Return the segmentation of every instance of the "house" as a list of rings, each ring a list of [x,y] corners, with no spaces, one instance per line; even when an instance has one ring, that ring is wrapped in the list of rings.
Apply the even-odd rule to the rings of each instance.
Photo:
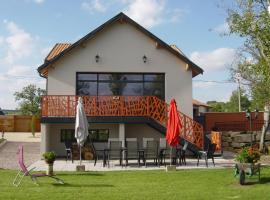
[[[209,112],[211,108],[212,107],[208,105],[195,99],[194,98],[192,102],[193,106],[193,116],[200,116],[207,112]]]
[[[192,120],[192,78],[203,73],[203,70],[186,57],[176,46],[170,46],[124,14],[120,13],[73,44],[65,43],[56,44],[38,69],[39,74],[46,79],[46,88],[47,94],[42,99],[42,106],[41,129],[42,134],[41,145],[41,151],[55,150],[58,155],[65,155],[64,140],[74,138],[74,131],[76,102],[79,96],[83,97],[84,105],[90,125],[90,131],[92,139],[97,145],[104,145],[109,137],[123,139],[136,137],[140,143],[143,137],[158,139],[165,136],[168,106],[171,99],[175,98],[178,105],[180,115],[183,125],[182,137],[198,146],[202,146],[203,140],[202,126]]]

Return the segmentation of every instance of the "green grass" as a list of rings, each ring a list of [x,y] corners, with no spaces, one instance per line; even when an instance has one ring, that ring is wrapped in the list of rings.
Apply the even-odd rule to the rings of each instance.
[[[0,138],[0,143],[5,141],[5,139],[4,138]]]
[[[99,172],[75,173],[58,173],[58,177],[62,178],[67,183],[64,185],[60,185],[48,178],[39,178],[39,186],[34,185],[31,181],[29,177],[25,177],[20,187],[17,188],[12,186],[12,181],[16,173],[15,171],[7,170],[0,170],[0,200],[17,199],[15,200],[25,199],[29,200],[36,199],[40,200],[44,199],[55,200],[53,199],[73,200],[104,199],[131,200],[136,199],[140,200],[145,199],[186,199],[219,199],[270,199],[269,187],[270,185],[270,169],[263,168],[262,173],[262,179],[261,183],[257,183],[254,178],[250,184],[243,186],[239,185],[237,179],[233,177],[233,169],[195,170],[183,170],[174,172],[156,171],[145,171]]]

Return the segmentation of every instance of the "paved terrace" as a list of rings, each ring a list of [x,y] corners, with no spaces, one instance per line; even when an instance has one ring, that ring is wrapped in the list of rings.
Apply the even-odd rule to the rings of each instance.
[[[97,163],[95,167],[93,161],[84,161],[83,159],[82,164],[86,166],[85,167],[86,171],[109,171],[142,170],[165,170],[165,166],[163,165],[159,167],[150,163],[149,163],[146,168],[143,164],[139,168],[136,161],[129,161],[129,165],[125,167],[125,166],[121,167],[119,164],[119,160],[115,160],[110,162],[110,166],[103,167],[102,161],[97,161]],[[76,166],[79,165],[79,161],[77,160],[72,163],[69,159],[69,161],[63,160],[56,160],[54,164],[54,171],[76,171]],[[234,163],[233,159],[217,158],[215,160],[215,168],[213,165],[211,160],[210,158],[208,164],[210,169],[225,168],[229,168],[233,167]],[[190,158],[186,159],[187,163],[187,165],[177,166],[177,170],[192,169],[206,169],[205,161],[201,158],[199,166],[197,168],[197,159],[188,159]],[[39,160],[31,165],[30,167],[35,167],[35,170],[39,171],[43,171],[47,169],[47,167],[44,161],[43,160]],[[169,163],[168,159],[166,163]]]
[[[45,171],[47,168],[47,166],[43,160],[40,160],[40,133],[37,133],[35,138],[32,137],[31,133],[6,133],[5,136],[8,142],[0,148],[0,168],[9,169],[18,169],[17,158],[17,150],[19,145],[24,145],[24,152],[25,162],[27,166],[34,167],[36,171]],[[98,161],[95,167],[93,161],[82,161],[87,171],[109,171],[132,170],[165,170],[165,166],[163,165],[159,167],[154,165],[150,163],[146,167],[142,165],[139,168],[135,161],[129,161],[129,165],[126,167],[122,167],[119,165],[119,161],[113,161],[110,163],[110,167],[102,167],[102,160],[98,160]],[[234,166],[234,154],[227,152],[225,152],[223,157],[219,157],[215,159],[215,168],[212,163],[211,159],[209,159],[209,169],[226,168]],[[55,161],[54,166],[54,171],[75,171],[79,161],[77,160],[73,162],[59,159]],[[205,161],[202,159],[200,160],[200,164],[197,168],[197,160],[193,159],[187,158],[187,166],[177,166],[177,170],[188,169],[206,169]],[[166,162],[169,163],[169,161]]]

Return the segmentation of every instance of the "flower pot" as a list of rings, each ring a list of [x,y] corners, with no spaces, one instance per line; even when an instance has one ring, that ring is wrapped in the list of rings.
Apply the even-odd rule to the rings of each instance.
[[[55,175],[53,173],[53,163],[47,163],[47,167],[46,174],[50,176],[51,176]]]

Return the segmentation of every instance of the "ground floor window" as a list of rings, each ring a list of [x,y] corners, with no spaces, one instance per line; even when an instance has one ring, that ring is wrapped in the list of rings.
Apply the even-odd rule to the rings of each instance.
[[[158,96],[161,100],[165,98],[165,73],[94,73],[78,72],[76,75],[76,95],[103,96]]]
[[[88,141],[91,138],[92,143],[93,142],[107,142],[109,137],[109,129],[89,129]],[[76,142],[75,135],[75,130],[73,129],[61,129],[61,139],[60,139],[62,143],[68,140],[71,141]]]

